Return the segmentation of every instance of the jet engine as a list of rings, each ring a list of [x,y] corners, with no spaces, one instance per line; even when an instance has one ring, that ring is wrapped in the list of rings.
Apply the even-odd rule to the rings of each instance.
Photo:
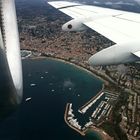
[[[1,4],[0,9],[0,24],[1,22],[0,27],[0,120],[5,118],[15,111],[21,102],[22,100],[22,89],[23,85],[22,78],[22,68],[21,63],[20,48],[18,31],[17,24],[16,14],[15,5],[15,1],[13,0],[1,0],[0,3]]]
[[[89,59],[89,63],[91,66],[106,65],[114,65],[118,64],[127,63],[138,61],[140,61],[140,58],[138,54],[137,56],[137,52],[139,52],[140,50],[140,42],[139,40],[135,40],[130,42],[120,44],[116,44],[108,48],[104,49],[90,57]]]
[[[63,31],[83,31],[87,29],[87,26],[86,26],[81,22],[85,19],[74,19],[72,20],[71,20],[63,25],[62,28]]]

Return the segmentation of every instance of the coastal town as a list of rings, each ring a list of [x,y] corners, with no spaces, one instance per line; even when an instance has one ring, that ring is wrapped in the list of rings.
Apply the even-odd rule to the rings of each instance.
[[[67,61],[86,69],[99,78],[104,81],[104,87],[102,91],[95,97],[88,101],[76,111],[80,114],[85,115],[88,110],[92,109],[93,111],[89,117],[89,121],[83,126],[80,125],[80,123],[73,113],[73,104],[69,102],[66,106],[64,117],[66,122],[71,128],[84,135],[87,129],[92,127],[97,128],[101,130],[115,140],[123,139],[124,140],[140,140],[140,63],[135,63],[122,65],[112,66],[107,66],[91,67],[87,62],[90,56],[97,52],[114,44],[114,43],[97,33],[89,29],[87,31],[79,32],[63,32],[60,27],[66,22],[70,20],[70,18],[48,6],[45,5],[41,10],[39,6],[37,15],[33,14],[35,13],[29,9],[28,9],[23,12],[22,9],[16,9],[19,10],[18,21],[19,25],[20,37],[21,49],[31,51],[32,55],[30,55],[31,58],[35,56],[42,56],[55,58]],[[98,104],[94,109],[94,103]],[[31,16],[27,16],[29,12]]]

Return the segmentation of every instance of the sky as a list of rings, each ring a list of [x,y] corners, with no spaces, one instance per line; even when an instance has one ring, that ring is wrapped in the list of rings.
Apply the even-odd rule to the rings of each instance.
[[[84,4],[88,4],[100,6],[111,8],[122,10],[130,11],[135,12],[136,12],[140,13],[140,0],[16,0],[17,2],[21,2],[23,3],[24,1],[24,4],[29,1],[35,2],[35,3],[47,1],[66,1],[75,2],[79,2]]]

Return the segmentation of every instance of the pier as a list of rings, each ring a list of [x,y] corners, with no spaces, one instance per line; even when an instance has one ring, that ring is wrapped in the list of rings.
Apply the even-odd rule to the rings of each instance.
[[[95,126],[99,126],[105,119],[109,119],[109,115],[111,114],[112,109],[115,104],[115,102],[117,99],[119,95],[118,93],[116,94],[115,94],[105,91],[101,90],[103,91],[100,92],[88,102],[79,109],[78,112],[84,115],[88,109],[94,105],[97,101],[98,100],[100,100],[100,103],[99,101],[97,105],[96,103],[96,107],[91,116],[89,116],[89,121],[87,121],[82,127],[78,121],[78,118],[76,118],[73,112],[72,103],[67,103],[65,112],[64,119],[68,126],[83,136],[85,136],[86,132],[91,128],[95,127],[96,128]],[[100,98],[104,95],[104,96],[101,100]]]
[[[92,122],[95,122],[93,123],[97,124],[102,121],[106,118],[108,118],[114,105],[115,105],[116,100],[117,101],[119,95],[118,93],[114,93],[116,94],[107,91],[103,91],[103,87],[102,89],[98,94],[85,104],[78,110],[79,113],[84,114],[86,113],[89,108],[93,107],[94,104],[99,100],[100,100],[99,104],[97,105],[96,103],[97,107],[94,110],[91,116]],[[100,99],[103,95],[104,95],[103,99]]]
[[[85,130],[84,132],[81,126],[80,126],[77,120],[78,119],[74,119],[75,116],[74,116],[72,107],[72,103],[67,103],[65,112],[64,119],[68,126],[70,127],[79,133],[83,136],[85,136]]]
[[[104,91],[103,93],[104,86],[103,84],[102,90],[95,96],[91,99],[78,110],[79,113],[85,114],[88,109],[104,94]]]

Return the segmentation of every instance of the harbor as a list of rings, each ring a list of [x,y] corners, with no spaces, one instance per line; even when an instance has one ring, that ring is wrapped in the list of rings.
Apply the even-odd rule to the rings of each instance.
[[[77,119],[75,119],[75,115],[73,114],[72,103],[67,103],[65,112],[64,119],[68,126],[69,126],[73,129],[79,133],[83,136],[85,136],[84,130],[83,132],[82,129],[81,125],[79,125],[79,121],[78,123]]]
[[[109,117],[114,106],[118,98],[119,94],[117,93],[113,93],[106,91],[101,90],[101,92],[100,92],[94,97],[77,110],[77,112],[83,115],[85,115],[89,109],[92,109],[93,111],[91,115],[92,116],[89,116],[88,120],[84,125],[80,125],[80,121],[76,117],[74,113],[75,111],[72,103],[67,103],[65,112],[64,119],[68,126],[70,127],[79,133],[84,136],[89,129],[94,128],[98,128],[99,125],[105,120],[109,119]]]

